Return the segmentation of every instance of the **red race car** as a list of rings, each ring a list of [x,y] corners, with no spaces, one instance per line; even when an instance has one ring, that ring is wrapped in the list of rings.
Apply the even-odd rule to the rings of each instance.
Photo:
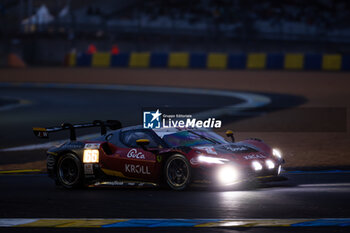
[[[231,185],[244,181],[264,177],[278,177],[284,160],[279,150],[273,149],[259,139],[249,139],[235,143],[232,131],[226,131],[229,141],[209,130],[199,129],[166,128],[154,129],[146,129],[141,126],[135,126],[122,128],[119,121],[96,121],[92,123],[74,125],[66,123],[59,127],[41,128],[33,128],[35,135],[41,138],[47,138],[50,133],[68,129],[70,133],[71,140],[58,147],[50,148],[47,153],[47,169],[49,176],[55,180],[57,184],[69,188],[85,186],[114,185],[127,182],[139,185],[149,184],[156,185],[165,184],[175,190],[184,190],[192,183],[200,181],[217,185]],[[93,139],[82,141],[76,141],[75,128],[97,127],[101,127],[101,136]],[[114,130],[107,133],[107,128]]]

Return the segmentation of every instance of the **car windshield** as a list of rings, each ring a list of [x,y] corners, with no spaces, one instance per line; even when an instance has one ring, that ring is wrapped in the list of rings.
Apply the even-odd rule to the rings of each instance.
[[[223,138],[223,137],[212,131],[206,130],[196,130],[195,133],[205,137],[218,143],[223,144],[230,143]]]
[[[184,130],[186,131],[182,131],[174,132],[175,131],[167,132],[156,132],[160,138],[161,137],[169,146],[173,147],[184,146],[198,146],[202,145],[215,144],[220,143],[216,140],[211,138],[212,137],[207,137],[201,133],[195,132],[188,130]]]

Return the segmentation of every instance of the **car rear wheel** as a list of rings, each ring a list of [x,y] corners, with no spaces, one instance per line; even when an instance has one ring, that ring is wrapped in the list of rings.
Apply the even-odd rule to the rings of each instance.
[[[171,156],[170,156],[165,165],[165,169],[164,169],[166,181],[169,187],[175,190],[183,190],[187,188],[191,181],[191,169],[190,165],[188,161],[183,155],[179,154],[175,154]]]
[[[57,173],[58,183],[64,187],[67,188],[76,188],[82,186],[82,167],[81,163],[79,159],[76,155],[72,154],[69,153],[62,156],[59,159],[57,167]]]

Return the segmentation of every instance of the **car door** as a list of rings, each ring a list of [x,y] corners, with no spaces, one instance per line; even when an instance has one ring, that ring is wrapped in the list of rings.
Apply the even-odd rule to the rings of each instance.
[[[156,137],[152,135],[152,131],[140,129],[138,130],[131,130],[120,133],[119,138],[121,144],[117,146],[115,152],[108,158],[108,162],[105,163],[107,167],[114,172],[116,176],[132,179],[142,180],[147,181],[156,181],[159,176],[159,172],[161,172],[161,168],[156,155],[154,152],[154,149],[159,147],[159,142]],[[151,149],[150,150],[139,147],[136,142],[137,139],[148,139],[150,143],[147,148]]]

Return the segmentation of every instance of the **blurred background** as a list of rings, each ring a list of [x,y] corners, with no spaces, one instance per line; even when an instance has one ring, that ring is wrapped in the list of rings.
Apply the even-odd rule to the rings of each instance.
[[[350,53],[350,2],[346,0],[258,0],[150,0],[146,1],[138,0],[102,0],[98,1],[88,0],[1,0],[0,5],[0,66],[8,66],[9,53],[16,54],[25,64],[34,65],[63,65],[66,54],[88,52],[93,53],[97,51],[117,53],[139,52],[148,51],[164,53],[181,51],[205,53],[214,52],[249,53],[253,52],[276,53],[320,53],[343,54]]]

